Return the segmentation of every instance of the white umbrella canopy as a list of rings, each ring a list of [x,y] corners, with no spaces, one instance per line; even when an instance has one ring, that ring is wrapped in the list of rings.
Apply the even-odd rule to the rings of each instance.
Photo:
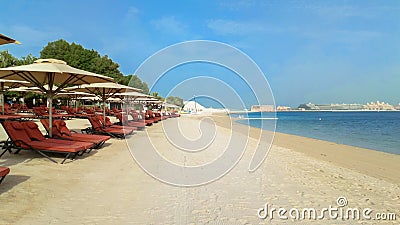
[[[17,44],[21,44],[20,42],[13,39],[2,34],[0,34],[0,45],[13,43]]]
[[[86,96],[88,97],[83,97],[79,98],[82,100],[95,101],[102,101],[100,100],[102,99],[97,96]]]
[[[174,104],[171,104],[166,102],[164,103],[163,104],[164,107],[173,108],[179,108],[177,109],[182,108]]]
[[[105,119],[105,105],[108,98],[114,97],[117,93],[134,92],[142,91],[141,89],[130,87],[128,86],[115,83],[93,83],[89,84],[85,84],[72,87],[66,88],[66,90],[80,91],[89,93],[94,94],[99,97],[100,97],[103,102],[103,111],[104,121]]]
[[[9,90],[14,88],[23,86],[26,87],[30,85],[30,83],[25,81],[21,81],[11,80],[0,79],[0,98],[2,109],[2,114],[4,114],[4,91]]]
[[[150,96],[151,97],[141,97],[134,99],[135,102],[139,102],[140,104],[140,102],[151,103],[162,103],[161,101],[157,99]]]
[[[50,85],[45,84],[47,85],[43,85],[43,87],[46,91],[45,93],[41,88],[34,86],[29,87],[23,86],[15,88],[9,89],[9,91],[20,92],[29,92],[41,94],[46,94],[46,92],[50,89],[49,86]],[[59,86],[53,85],[53,89],[57,89],[58,87]],[[63,93],[61,92],[59,93],[57,93],[57,95],[61,93]],[[62,90],[60,91],[64,91],[64,92],[66,91]],[[30,84],[29,81],[28,83]]]
[[[75,101],[75,109],[79,108],[78,107],[77,102],[84,97],[96,96],[93,94],[92,94],[84,92],[69,91],[69,92],[65,90],[65,92],[61,92],[56,95],[60,97],[65,97],[76,100]]]
[[[46,93],[49,107],[49,136],[52,137],[52,100],[54,95],[58,93],[68,85],[75,85],[108,82],[112,82],[113,78],[82,70],[69,66],[64,61],[53,59],[39,59],[32,64],[12,67],[4,68],[0,68],[0,79],[4,79],[28,81],[34,86],[38,87],[42,92]],[[47,84],[48,86],[48,90],[43,86]],[[57,88],[53,87],[58,84]]]

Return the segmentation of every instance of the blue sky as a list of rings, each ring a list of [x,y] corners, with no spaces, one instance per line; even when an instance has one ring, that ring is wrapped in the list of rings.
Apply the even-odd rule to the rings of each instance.
[[[1,45],[0,50],[8,49],[13,54],[19,57],[31,53],[38,56],[40,51],[48,42],[63,39],[81,44],[86,48],[98,50],[101,54],[106,54],[121,66],[121,71],[125,74],[133,74],[144,60],[160,49],[179,42],[199,39],[218,41],[229,44],[241,50],[254,60],[264,73],[270,84],[277,104],[295,106],[304,102],[327,103],[362,103],[379,100],[398,105],[400,101],[400,7],[400,1],[281,1],[277,0],[263,1],[230,0],[210,1],[112,1],[41,1],[27,1],[16,0],[2,2],[2,12],[0,26],[0,32],[21,41],[22,45]],[[179,94],[186,99],[196,94],[187,88]],[[190,75],[205,74],[214,70],[197,68],[197,72]],[[165,83],[178,82],[181,77],[171,75]],[[166,94],[167,85],[157,85],[161,94]],[[225,79],[230,83],[236,80],[227,75]],[[146,75],[138,74],[142,79],[146,81]]]

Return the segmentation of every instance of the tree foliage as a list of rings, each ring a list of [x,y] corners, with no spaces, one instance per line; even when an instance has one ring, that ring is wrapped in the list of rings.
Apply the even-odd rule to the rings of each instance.
[[[148,87],[146,83],[141,81],[139,77],[131,75],[125,76],[120,72],[119,68],[119,64],[114,62],[106,55],[102,56],[96,51],[92,49],[86,49],[80,45],[75,43],[70,44],[66,41],[61,39],[47,44],[40,53],[40,58],[50,58],[59,59],[65,61],[69,65],[80,69],[89,71],[114,78],[114,80],[118,83],[142,89],[144,93],[148,93]]]
[[[2,68],[14,66],[25,65],[33,63],[36,59],[39,59],[31,54],[27,55],[29,56],[24,56],[19,59],[8,52],[8,50],[4,50],[6,51],[0,51],[0,68]]]
[[[3,68],[17,65],[19,61],[19,59],[15,57],[8,52],[8,50],[4,50],[6,51],[0,51],[0,68]]]
[[[143,82],[137,75],[127,75],[129,76],[124,76],[127,78],[127,82],[122,84],[142,89],[143,93],[147,94],[149,93],[149,89],[147,83]]]
[[[164,98],[161,96],[160,96],[158,92],[152,92],[150,95],[155,98],[161,101],[164,101]]]
[[[169,96],[166,98],[166,102],[172,104],[176,105],[182,108],[184,106],[184,102],[182,98],[175,96]]]

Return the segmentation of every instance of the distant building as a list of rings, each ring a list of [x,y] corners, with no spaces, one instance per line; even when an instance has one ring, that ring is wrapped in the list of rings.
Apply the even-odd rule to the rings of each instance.
[[[277,109],[277,111],[290,111],[291,109],[291,107],[287,106],[278,106]]]
[[[251,107],[251,111],[254,112],[271,112],[275,111],[275,109],[273,105],[252,105]]]
[[[362,104],[328,104],[322,105],[317,104],[316,106],[321,110],[363,110],[364,108]]]
[[[365,107],[361,104],[318,104],[309,103],[305,103],[298,106],[299,111],[300,110],[321,110],[325,111],[340,110],[363,110],[364,108]]]
[[[398,104],[395,108],[396,110],[400,110],[400,102],[399,105]]]
[[[373,103],[375,102],[366,103],[368,104],[364,105],[364,108],[368,110],[395,110],[395,107],[387,103],[383,102],[376,101],[378,102]]]
[[[303,103],[305,104],[300,104],[298,107],[299,110],[319,110],[319,109],[315,104],[311,103]]]

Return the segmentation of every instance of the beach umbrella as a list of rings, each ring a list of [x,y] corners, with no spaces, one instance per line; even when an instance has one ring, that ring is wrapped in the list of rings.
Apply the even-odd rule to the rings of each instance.
[[[30,85],[30,83],[25,81],[9,80],[0,79],[0,99],[2,106],[2,114],[4,114],[4,91],[12,89],[17,87],[24,86],[26,86],[25,87]]]
[[[5,87],[8,88],[14,88],[19,86],[17,85],[23,83],[19,81],[7,80],[1,79],[0,82],[1,87],[0,88],[0,100],[2,103],[2,114],[4,114],[4,95]],[[17,44],[21,44],[20,42],[13,39],[2,34],[0,34],[0,45],[13,43]],[[26,84],[29,84],[27,81]]]
[[[149,103],[159,104],[163,103],[159,100],[155,98],[151,97],[141,97],[134,99],[135,102],[142,103]]]
[[[93,94],[101,98],[101,99],[103,103],[103,109],[104,125],[105,123],[105,107],[107,99],[114,97],[117,93],[132,92],[136,92],[143,91],[140,89],[131,87],[115,83],[93,83],[89,84],[85,84],[67,88],[65,89],[68,90],[87,92]]]
[[[46,94],[49,107],[49,136],[52,137],[52,104],[53,96],[60,92],[68,85],[76,85],[106,82],[112,82],[113,78],[82,70],[70,66],[64,61],[53,59],[38,59],[33,64],[4,68],[0,68],[0,79],[4,79],[28,81],[34,86],[38,87],[42,92]],[[48,86],[48,90],[43,86],[47,84]],[[58,88],[54,88],[56,84]]]
[[[58,96],[60,96],[64,97],[65,96],[71,99],[74,99],[75,101],[75,108],[77,111],[77,103],[78,99],[80,99],[86,96],[87,97],[94,96],[94,94],[87,93],[85,92],[69,91],[70,92],[66,91],[65,92],[61,92],[56,95]]]
[[[13,39],[2,34],[0,34],[0,45],[13,43],[17,44],[21,44],[20,42]]]
[[[177,109],[182,108],[176,105],[165,102],[164,104],[163,102],[163,106],[165,107],[172,108],[179,108]]]

